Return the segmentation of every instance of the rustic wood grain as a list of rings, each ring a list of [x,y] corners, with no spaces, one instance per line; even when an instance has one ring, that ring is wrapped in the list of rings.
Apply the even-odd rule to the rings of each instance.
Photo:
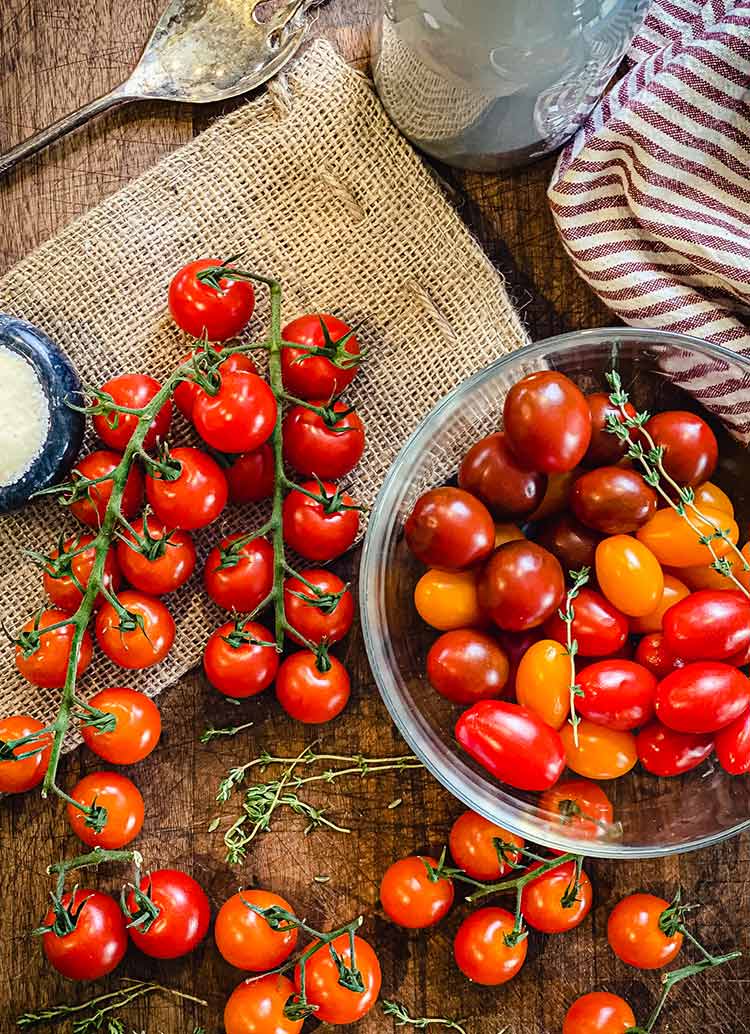
[[[219,833],[208,834],[216,784],[229,766],[251,759],[262,747],[293,755],[318,734],[282,718],[271,696],[236,708],[222,702],[195,673],[161,696],[165,738],[156,753],[133,770],[147,801],[147,820],[138,845],[152,866],[185,866],[205,885],[215,909],[239,883],[274,887],[310,918],[325,925],[365,912],[367,937],[377,945],[383,963],[384,995],[401,999],[415,1014],[466,1016],[471,1034],[557,1034],[568,1002],[579,993],[600,986],[626,994],[642,1017],[656,996],[657,978],[638,974],[619,963],[605,945],[606,915],[622,894],[642,887],[670,896],[678,882],[704,907],[697,921],[701,935],[717,950],[737,945],[750,952],[749,837],[741,837],[711,851],[682,858],[620,865],[593,863],[587,867],[595,882],[596,906],[591,919],[570,936],[545,939],[531,936],[529,961],[517,980],[498,990],[474,988],[458,976],[451,959],[451,938],[463,912],[459,906],[436,931],[409,935],[392,928],[377,907],[378,881],[389,862],[409,851],[438,851],[460,806],[423,771],[331,788],[319,800],[354,830],[349,837],[322,831],[303,838],[301,819],[282,814],[272,834],[256,841],[243,866],[227,866]],[[127,73],[161,6],[161,0],[5,0],[0,11],[0,145],[2,149],[116,83]],[[0,273],[41,241],[199,131],[222,110],[143,104],[110,114],[15,172],[0,188]],[[535,336],[610,322],[607,312],[575,274],[557,241],[544,198],[552,160],[498,177],[442,171],[466,220],[502,270]],[[87,992],[58,978],[43,963],[39,944],[27,933],[45,910],[47,864],[78,849],[59,807],[31,798],[0,803],[0,900],[4,917],[0,945],[0,1030],[11,1031],[19,1011],[57,1001],[78,1001]],[[221,960],[210,939],[188,959],[159,965],[132,951],[121,970],[125,976],[157,980],[208,998],[207,1011],[175,999],[157,998],[130,1011],[128,1027],[149,1034],[190,1034],[198,1024],[219,1032],[223,1002],[241,976]],[[674,1033],[737,1034],[750,1029],[746,962],[729,965],[680,990],[659,1030]],[[322,745],[364,753],[398,753],[404,749],[377,695],[358,632],[339,653],[351,671],[355,690],[351,707],[332,729],[320,730]],[[319,12],[316,25],[358,66],[366,65],[371,0],[337,0]],[[235,724],[252,719],[254,728],[233,739],[199,745],[198,735],[209,724]],[[83,751],[66,759],[61,771],[66,786],[98,765]],[[394,1030],[377,1010],[357,1027],[364,1034]],[[101,886],[117,887],[120,872],[102,872]],[[356,578],[356,555],[342,563],[342,573]],[[404,802],[392,811],[385,806],[398,797]],[[331,876],[328,883],[315,883],[313,875]]]

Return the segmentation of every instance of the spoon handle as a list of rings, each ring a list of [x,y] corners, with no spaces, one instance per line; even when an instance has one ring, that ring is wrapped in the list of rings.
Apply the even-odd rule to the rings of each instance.
[[[79,109],[66,115],[51,125],[30,137],[15,147],[0,156],[0,178],[17,164],[46,147],[63,136],[87,123],[90,119],[111,108],[125,103],[130,99],[122,94],[121,87],[116,87],[113,91],[90,102]]]

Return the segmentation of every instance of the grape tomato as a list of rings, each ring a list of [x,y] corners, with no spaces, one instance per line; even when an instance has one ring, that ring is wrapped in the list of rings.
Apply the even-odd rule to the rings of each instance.
[[[656,699],[657,681],[654,675],[640,664],[623,659],[601,661],[587,666],[577,674],[577,680],[583,695],[576,699],[577,711],[591,721],[611,729],[626,731],[640,726],[653,717]]]
[[[675,603],[664,615],[663,629],[665,645],[670,652],[687,660],[724,660],[750,647],[750,600],[738,591],[700,590]]]
[[[508,679],[509,665],[507,657],[496,641],[484,633],[474,629],[458,629],[446,632],[434,642],[428,653],[426,667],[428,679],[435,690],[448,700],[460,704],[470,704],[482,699],[500,697]]]
[[[715,732],[736,719],[750,706],[750,681],[742,672],[728,664],[720,662],[692,662],[669,674],[658,685],[656,700],[656,715],[663,724],[678,732],[699,734]]]
[[[441,631],[448,631],[485,623],[478,601],[477,574],[473,571],[447,571],[435,568],[428,571],[419,579],[414,591],[414,599],[415,607],[419,615],[428,625]]]
[[[649,521],[640,527],[636,533],[637,537],[656,557],[661,564],[677,568],[711,564],[714,559],[707,545],[700,542],[699,536],[714,535],[718,531],[725,531],[729,541],[724,538],[713,538],[712,545],[717,556],[724,556],[738,540],[739,530],[737,523],[725,512],[708,507],[701,510],[702,517],[692,513],[691,520],[697,530],[693,530],[675,510],[669,507],[657,511]]]
[[[621,612],[630,617],[641,618],[652,613],[658,606],[664,594],[664,576],[659,562],[650,550],[636,539],[624,534],[617,534],[603,540],[596,548],[595,567],[598,584],[605,597]]]
[[[579,654],[584,657],[605,657],[616,653],[626,645],[629,629],[628,619],[599,593],[584,586],[573,603],[574,615],[572,626],[572,637],[577,641]],[[555,614],[544,626],[544,631],[547,636],[565,644],[567,640],[567,628],[559,614]]]
[[[724,771],[732,775],[743,775],[750,772],[750,708],[732,722],[717,733],[715,743],[716,756]]]
[[[528,515],[541,503],[547,484],[546,475],[527,469],[519,463],[503,432],[496,432],[474,444],[465,455],[459,468],[458,481],[460,487],[476,496],[489,510],[496,519]]]
[[[655,609],[642,616],[632,618],[630,623],[632,633],[657,633],[662,631],[664,615],[672,606],[689,596],[691,590],[682,581],[673,575],[664,572],[663,579],[663,591],[660,599]]]
[[[633,768],[637,760],[636,743],[635,738],[630,732],[606,728],[583,718],[578,727],[578,745],[575,744],[573,727],[569,724],[564,727],[560,734],[569,768],[575,773],[589,779],[612,779],[624,775]]]
[[[448,570],[458,570],[477,565],[487,558],[494,548],[495,528],[491,515],[483,503],[464,490],[447,486],[427,491],[418,499],[405,524],[405,538],[410,550],[422,563]]]
[[[571,489],[570,500],[571,509],[576,518],[589,528],[604,534],[613,535],[635,531],[654,516],[657,506],[657,494],[637,472],[623,467],[611,466],[588,471],[576,479]]]
[[[707,481],[715,469],[718,459],[718,443],[712,430],[701,417],[687,411],[666,411],[653,415],[645,425],[645,430],[652,438],[656,445],[663,448],[662,464],[668,475],[680,484],[695,486]]]
[[[607,429],[609,419],[616,416],[621,423],[622,415],[620,408],[614,405],[606,393],[594,393],[586,396],[586,400],[591,416],[591,441],[582,461],[582,466],[589,468],[614,465],[624,458],[628,444]],[[626,403],[624,407],[627,416],[632,418],[636,416],[636,411],[631,403]]]
[[[677,732],[668,728],[658,721],[654,721],[639,731],[636,738],[636,747],[640,763],[649,772],[657,776],[670,777],[680,775],[700,765],[714,750],[714,737],[710,734],[690,734]]]
[[[564,646],[555,640],[543,639],[530,646],[520,661],[516,675],[515,688],[518,703],[539,715],[547,725],[559,730],[568,716],[571,673],[570,659]]]
[[[558,560],[549,552],[532,541],[511,541],[497,549],[482,570],[478,585],[478,598],[481,609],[502,629],[509,631],[522,631],[539,626],[557,609],[562,601],[565,589],[563,572]]]
[[[511,446],[521,463],[530,469],[548,473],[558,473],[572,470],[582,459],[588,448],[591,437],[591,416],[586,399],[571,379],[556,371],[541,371],[527,375],[512,386],[506,397],[504,405],[504,427]]]

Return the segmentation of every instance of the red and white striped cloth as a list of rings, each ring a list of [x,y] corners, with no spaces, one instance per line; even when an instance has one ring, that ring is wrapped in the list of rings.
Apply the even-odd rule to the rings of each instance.
[[[735,349],[750,349],[750,0],[654,0],[643,27],[628,53],[633,67],[600,104],[561,155],[549,189],[550,205],[564,244],[579,273],[622,320],[630,325],[690,333]]]

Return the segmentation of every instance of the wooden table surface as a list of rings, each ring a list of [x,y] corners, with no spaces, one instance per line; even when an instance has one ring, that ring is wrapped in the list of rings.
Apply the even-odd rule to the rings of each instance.
[[[750,898],[745,866],[750,862],[750,838],[745,836],[698,855],[628,864],[588,863],[595,887],[595,909],[576,932],[560,938],[530,938],[529,961],[510,985],[496,990],[471,987],[453,967],[450,947],[462,908],[432,932],[407,935],[387,923],[376,902],[379,880],[388,863],[410,851],[438,850],[460,805],[423,771],[389,775],[375,782],[330,787],[325,806],[355,831],[349,837],[321,831],[304,838],[301,819],[281,814],[272,833],[255,842],[243,866],[227,866],[220,834],[208,832],[216,784],[228,767],[254,757],[264,746],[294,755],[308,742],[303,728],[281,717],[272,699],[259,699],[241,712],[256,725],[236,738],[200,745],[198,735],[209,724],[237,724],[238,710],[218,700],[197,673],[161,695],[164,739],[156,753],[137,767],[135,777],[147,796],[147,819],[138,845],[151,864],[183,866],[205,885],[215,909],[240,883],[272,887],[321,925],[365,913],[365,935],[377,946],[383,965],[383,996],[400,999],[417,1015],[466,1017],[469,1034],[557,1034],[569,1000],[590,989],[605,988],[626,995],[642,1018],[655,1000],[658,981],[619,964],[605,943],[607,912],[623,894],[643,887],[670,898],[678,884],[703,906],[695,921],[698,933],[715,949],[750,948]],[[0,10],[0,151],[121,80],[139,53],[164,0],[4,0]],[[76,217],[202,130],[221,110],[142,103],[112,114],[24,166],[0,186],[0,273]],[[508,280],[535,339],[560,330],[610,323],[606,310],[577,277],[558,242],[545,202],[545,187],[553,164],[549,161],[504,176],[446,173],[463,215]],[[78,849],[60,808],[31,797],[0,802],[0,1030],[12,1031],[17,1013],[52,1002],[81,1000],[86,991],[63,981],[44,964],[39,943],[28,934],[44,912],[47,864]],[[220,1032],[223,1003],[241,975],[221,960],[210,938],[186,960],[158,965],[131,951],[120,972],[141,979],[154,979],[208,999],[208,1010],[161,996],[130,1010],[127,1029],[148,1034],[192,1034],[196,1024]],[[750,1029],[746,962],[734,963],[683,986],[658,1030],[731,1034]],[[322,742],[344,753],[398,753],[404,749],[375,690],[359,634],[355,631],[340,654],[353,675],[353,702]],[[334,0],[319,13],[314,32],[329,36],[349,60],[366,67],[373,0]],[[96,766],[90,756],[78,751],[61,766],[65,786]],[[377,1008],[357,1028],[364,1034],[395,1029]],[[102,886],[117,886],[118,872],[101,873]],[[347,576],[356,573],[357,555],[340,565]],[[385,806],[398,797],[404,802],[392,811]]]

